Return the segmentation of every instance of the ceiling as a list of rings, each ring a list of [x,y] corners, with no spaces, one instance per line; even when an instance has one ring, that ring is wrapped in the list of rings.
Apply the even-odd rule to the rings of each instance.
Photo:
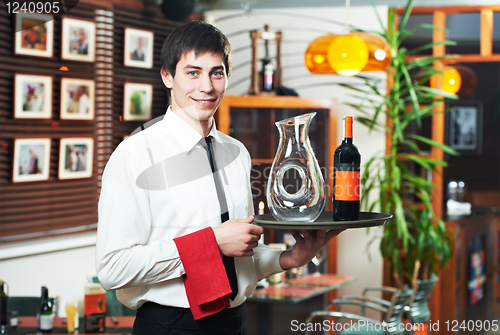
[[[196,0],[197,11],[202,12],[206,10],[235,9],[242,9],[246,10],[257,9],[276,8],[299,7],[321,7],[342,6],[346,6],[346,0],[311,0],[307,1],[301,0]],[[413,7],[432,6],[449,6],[472,5],[500,5],[500,0],[414,0]],[[371,6],[372,4],[381,5],[387,5],[393,7],[405,7],[406,0],[349,0],[351,6]]]

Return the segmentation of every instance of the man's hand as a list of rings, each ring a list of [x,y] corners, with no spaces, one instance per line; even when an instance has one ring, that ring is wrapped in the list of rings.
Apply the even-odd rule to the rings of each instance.
[[[332,238],[342,232],[344,230],[331,230],[327,232],[324,230],[318,230],[313,232],[309,230],[301,230],[302,235],[296,230],[291,230],[291,232],[296,241],[295,245],[289,250],[283,252],[280,257],[280,266],[285,270],[306,265]]]
[[[232,257],[251,256],[254,254],[253,248],[257,247],[261,234],[265,233],[262,227],[251,224],[253,221],[253,215],[245,219],[231,219],[214,228],[212,228],[220,251],[223,255]]]

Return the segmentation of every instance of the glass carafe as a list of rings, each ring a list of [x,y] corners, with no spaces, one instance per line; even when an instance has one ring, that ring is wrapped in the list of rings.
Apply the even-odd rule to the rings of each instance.
[[[314,112],[282,120],[275,123],[279,131],[280,137],[279,144],[269,177],[267,188],[267,203],[272,214],[277,221],[296,222],[312,222],[322,213],[325,203],[325,186],[323,176],[309,140],[309,128],[311,120],[317,114]],[[284,184],[285,174],[292,169],[297,170],[295,174],[299,176],[293,193],[289,192]]]

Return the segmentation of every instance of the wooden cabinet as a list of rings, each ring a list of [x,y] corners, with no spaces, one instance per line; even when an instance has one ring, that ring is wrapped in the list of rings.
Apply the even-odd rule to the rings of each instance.
[[[457,220],[447,221],[446,225],[451,228],[452,232],[456,236],[454,253],[448,267],[444,269],[440,277],[441,285],[441,298],[442,302],[440,313],[440,334],[452,334],[452,325],[457,325],[456,330],[460,333],[482,333],[482,331],[471,331],[478,329],[471,323],[477,321],[483,325],[497,319],[495,302],[497,287],[497,242],[498,238],[496,224],[499,217],[492,213],[486,213]],[[465,330],[460,328],[464,320],[464,326],[470,328]]]
[[[279,142],[279,133],[274,123],[283,119],[307,113],[316,112],[316,116],[312,120],[309,133],[310,142],[325,178],[327,201],[325,210],[332,210],[333,170],[333,153],[338,145],[336,103],[333,99],[308,99],[296,97],[274,96],[226,96],[220,106],[216,115],[217,119],[217,126],[219,130],[241,141],[247,148],[252,158],[252,166],[251,179],[255,213],[258,213],[258,204],[262,201],[266,206],[265,212],[270,213],[267,209],[266,192],[267,181]],[[328,268],[330,272],[336,271],[336,242],[332,241],[329,245],[329,257]],[[265,242],[281,242],[280,237],[274,234],[283,234],[284,231],[265,230]],[[295,179],[291,176],[291,182]]]

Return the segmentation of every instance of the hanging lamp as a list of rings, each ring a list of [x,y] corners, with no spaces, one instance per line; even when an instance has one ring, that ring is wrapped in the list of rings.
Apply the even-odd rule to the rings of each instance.
[[[475,93],[477,85],[477,77],[474,71],[468,66],[459,64],[445,66],[442,73],[443,79],[443,84],[442,89],[447,92],[461,96],[471,95]],[[435,80],[434,76],[431,76],[430,81],[430,87],[436,88]]]
[[[329,74],[354,75],[360,72],[373,71],[385,71],[390,62],[389,51],[389,47],[383,38],[373,34],[360,32],[356,32],[348,35],[331,34],[319,37],[312,41],[308,46],[305,53],[305,64],[310,72],[318,74]]]
[[[359,37],[353,34],[338,36],[332,40],[328,47],[327,58],[329,64],[336,73],[346,76],[352,76],[361,72],[363,68],[367,65],[369,56],[367,44]]]
[[[390,61],[389,56],[389,48],[385,40],[381,37],[373,34],[361,32],[350,33],[349,22],[349,14],[350,0],[346,0],[347,17],[346,22],[346,26],[347,34],[331,34],[317,38],[309,44],[305,54],[305,62],[306,66],[310,72],[320,74],[338,74],[346,76],[352,76],[364,71],[384,71],[387,67]]]
[[[458,70],[452,66],[444,66],[442,74],[442,85],[441,89],[447,92],[452,94],[456,94],[460,90],[462,79],[460,74]],[[432,88],[436,88],[436,79],[434,74],[430,78],[430,85]]]

